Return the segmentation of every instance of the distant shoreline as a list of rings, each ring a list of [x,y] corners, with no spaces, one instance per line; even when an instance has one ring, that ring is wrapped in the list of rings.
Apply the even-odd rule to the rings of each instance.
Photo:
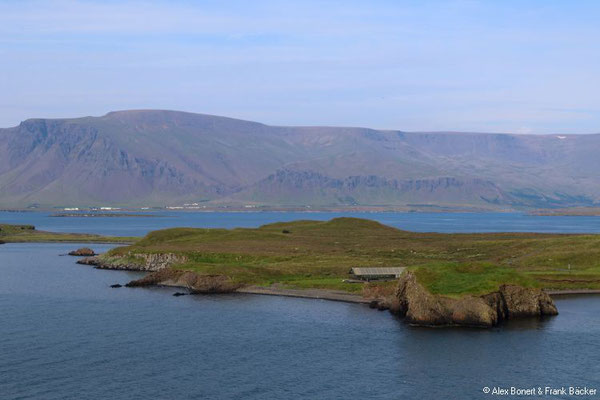
[[[598,289],[572,289],[568,290],[546,290],[546,293],[551,296],[558,296],[579,295],[593,295],[600,294],[600,290]]]
[[[384,206],[350,206],[328,207],[291,206],[287,207],[283,206],[255,206],[251,207],[235,206],[209,206],[205,207],[186,208],[184,207],[155,207],[151,209],[143,209],[132,207],[124,207],[117,212],[110,213],[122,216],[129,213],[142,215],[146,214],[151,215],[154,213],[167,212],[208,213],[260,213],[264,212],[299,213],[348,213],[352,212],[361,213],[466,213],[470,214],[485,213],[503,214],[510,213],[520,213],[527,214],[527,211],[522,210],[508,209],[500,210],[496,209],[439,207]],[[33,209],[0,209],[0,212],[47,212],[55,214],[100,214],[101,211],[92,210],[84,207],[75,212],[68,211],[64,212],[60,209],[54,208],[45,208],[41,207]]]
[[[150,214],[143,214],[121,213],[57,213],[49,216],[51,217],[74,218],[87,218],[106,217],[110,218],[129,217],[153,218],[154,217],[163,217],[162,215]]]
[[[535,210],[528,212],[528,215],[537,216],[578,216],[585,217],[596,216],[600,216],[600,208],[596,207],[567,207],[569,208],[549,209],[543,209]]]

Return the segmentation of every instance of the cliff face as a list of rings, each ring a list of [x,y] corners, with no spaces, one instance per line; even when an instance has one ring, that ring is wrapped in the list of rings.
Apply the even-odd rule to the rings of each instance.
[[[513,197],[488,180],[469,178],[442,177],[398,180],[375,175],[359,175],[340,178],[335,178],[310,170],[297,170],[283,169],[276,172],[265,179],[229,197],[233,200],[246,200],[262,203],[268,202],[272,198],[277,198],[282,205],[306,204],[327,205],[401,204],[419,202],[434,204],[439,203],[451,198],[452,202],[475,205],[506,204],[518,203],[518,199]]]
[[[557,315],[558,312],[551,298],[542,290],[509,285],[502,285],[498,291],[481,296],[466,296],[456,299],[432,294],[419,284],[415,275],[411,272],[407,272],[400,279],[390,310],[394,313],[405,318],[408,323],[421,326],[458,326],[491,327],[496,325],[502,321],[508,319],[549,315]]]

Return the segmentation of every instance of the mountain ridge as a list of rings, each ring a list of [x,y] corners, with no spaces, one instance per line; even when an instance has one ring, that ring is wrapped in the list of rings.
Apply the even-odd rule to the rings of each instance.
[[[600,166],[596,153],[600,148],[600,134],[572,135],[537,135],[460,132],[411,132],[353,127],[302,126],[274,126],[233,118],[166,110],[126,110],[110,112],[103,116],[56,119],[31,118],[14,127],[0,129],[0,207],[47,206],[153,206],[176,205],[185,202],[201,202],[212,206],[249,204],[272,206],[401,206],[417,203],[435,205],[497,209],[590,206],[600,204],[600,179],[594,173]]]
[[[499,132],[456,131],[452,130],[428,131],[430,130],[418,131],[405,131],[397,129],[383,128],[371,128],[364,126],[348,126],[326,125],[272,125],[237,117],[232,117],[212,114],[166,109],[128,109],[126,110],[117,110],[109,111],[102,115],[98,116],[91,115],[74,117],[34,117],[23,120],[18,125],[5,127],[0,127],[0,130],[15,128],[27,121],[43,120],[44,121],[73,121],[89,119],[97,119],[117,116],[120,115],[131,115],[148,113],[157,114],[180,114],[198,117],[204,117],[250,123],[260,125],[267,127],[282,128],[335,128],[362,129],[380,132],[396,132],[414,134],[440,134],[481,135],[499,135],[522,136],[548,137],[565,136],[600,136],[600,132],[590,133],[543,133],[539,134],[527,133]]]

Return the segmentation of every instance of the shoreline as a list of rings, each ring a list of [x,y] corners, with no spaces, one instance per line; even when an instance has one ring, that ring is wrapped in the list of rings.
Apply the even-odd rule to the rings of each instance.
[[[67,240],[30,240],[11,240],[9,237],[8,241],[4,241],[3,244],[58,244],[62,243],[67,244],[79,244],[92,245],[96,244],[117,245],[130,245],[135,243],[135,241],[88,241],[79,239]]]
[[[114,214],[138,213],[142,216],[156,216],[152,213],[163,212],[215,213],[256,213],[269,212],[288,213],[292,212],[305,213],[338,213],[343,212],[376,213],[380,212],[385,213],[486,213],[498,213],[502,214],[511,213],[525,214],[528,210],[514,209],[505,209],[470,207],[434,206],[423,205],[371,206],[366,205],[364,206],[315,207],[309,206],[254,206],[249,208],[242,206],[210,206],[205,208],[195,207],[175,207],[163,206],[150,209],[142,209],[135,207],[124,207],[119,210],[113,210]],[[0,209],[0,212],[26,213],[30,212],[49,213],[59,214],[60,212],[53,208],[42,207],[35,209],[9,209],[11,208]],[[93,210],[83,207],[79,212],[90,214],[101,213],[102,211]],[[52,217],[57,215],[48,215]]]
[[[272,288],[256,286],[251,286],[239,289],[235,293],[240,293],[264,295],[280,296],[318,299],[356,303],[368,304],[372,301],[378,299],[367,299],[358,294],[354,294],[346,292],[324,289],[300,289]],[[567,290],[543,290],[550,296],[592,295],[600,295],[600,289],[571,289]]]
[[[346,292],[326,289],[303,289],[273,288],[257,286],[249,286],[235,290],[235,293],[275,296],[290,297],[336,301],[341,302],[365,304],[369,304],[373,299],[367,299],[358,294],[354,294]]]
[[[336,290],[324,289],[302,289],[280,288],[274,288],[259,286],[246,286],[227,293],[228,294],[244,294],[270,296],[290,297],[299,298],[323,300],[342,302],[358,304],[370,304],[376,298],[368,299],[359,294],[355,294]],[[191,291],[189,287],[174,284],[164,283],[152,285],[148,285],[148,287],[153,287],[177,289]],[[221,294],[219,293],[206,293],[209,294]],[[138,270],[128,270],[133,271],[141,272]]]
[[[157,218],[164,217],[164,215],[157,214],[151,213],[142,214],[140,213],[136,214],[130,213],[103,213],[99,212],[97,213],[89,212],[87,213],[57,213],[48,215],[48,217],[55,218],[100,218],[98,217],[107,218],[120,218],[124,217],[129,218]]]
[[[553,296],[558,296],[579,295],[593,295],[600,294],[600,289],[568,289],[566,290],[545,290],[548,295]]]
[[[248,286],[242,287],[230,293],[234,294],[238,293],[243,294],[288,297],[323,300],[360,304],[369,304],[373,301],[379,300],[375,298],[366,298],[360,295],[337,290],[323,289],[309,289],[275,288],[260,286]],[[569,290],[543,290],[551,297],[557,296],[590,295],[600,295],[600,289],[571,289]],[[163,284],[154,285],[152,286],[167,288],[190,290],[187,286]]]
[[[342,302],[360,304],[369,304],[373,301],[379,300],[375,298],[366,298],[359,294],[328,289],[297,289],[276,287],[252,286],[245,286],[230,293],[234,294],[238,293],[243,294],[289,297],[311,299],[335,301]],[[600,289],[580,289],[558,290],[543,290],[550,296],[557,296],[590,295],[600,295]],[[187,286],[163,284],[151,285],[151,286],[167,288],[190,290]],[[139,270],[130,270],[135,271],[139,272]]]

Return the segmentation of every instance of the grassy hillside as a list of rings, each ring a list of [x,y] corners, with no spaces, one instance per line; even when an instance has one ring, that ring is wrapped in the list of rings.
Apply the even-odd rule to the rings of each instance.
[[[134,242],[138,238],[128,237],[115,237],[98,235],[69,233],[60,233],[41,231],[36,230],[33,225],[18,225],[0,224],[0,243],[19,242],[63,242],[86,243],[125,243]]]
[[[155,253],[170,252],[185,255],[189,261],[176,267],[205,274],[223,274],[243,283],[266,285],[277,282],[297,287],[332,288],[358,292],[364,285],[343,283],[351,267],[360,266],[390,267],[405,266],[416,270],[418,277],[432,292],[453,295],[488,292],[503,283],[515,283],[527,286],[550,288],[600,288],[600,235],[569,235],[520,233],[452,234],[418,233],[403,231],[369,220],[352,218],[337,218],[330,221],[299,221],[270,224],[254,229],[206,229],[180,228],[155,231],[133,245],[112,250],[110,255],[126,257],[137,253]]]

